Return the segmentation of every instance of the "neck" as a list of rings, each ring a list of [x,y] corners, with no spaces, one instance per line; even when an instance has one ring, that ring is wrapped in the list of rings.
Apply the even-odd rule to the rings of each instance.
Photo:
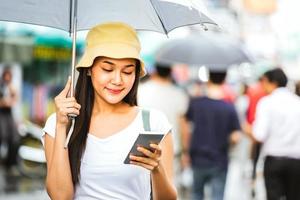
[[[269,90],[268,89],[267,93],[270,94],[277,89],[281,87],[277,87],[277,85],[273,84],[274,85],[270,85]]]
[[[224,93],[223,93],[221,85],[212,83],[210,82],[208,82],[207,87],[207,95],[209,98],[216,99],[223,99],[224,97]]]
[[[92,114],[92,115],[99,114],[106,114],[120,112],[125,111],[123,110],[130,107],[130,106],[122,101],[116,104],[110,104],[106,102],[98,97],[99,98],[95,98]]]

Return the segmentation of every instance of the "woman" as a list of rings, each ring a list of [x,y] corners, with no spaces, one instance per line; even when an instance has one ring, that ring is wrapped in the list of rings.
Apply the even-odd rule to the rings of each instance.
[[[173,149],[170,131],[170,125],[163,114],[154,110],[150,110],[150,118],[151,130],[161,132],[166,135],[159,145],[151,144],[151,151],[141,147],[137,150],[143,153],[144,157],[130,156],[131,164],[124,164],[123,162],[131,147],[138,135],[143,129],[143,123],[141,115],[142,108],[137,107],[136,99],[139,77],[145,75],[145,68],[140,56],[140,45],[136,32],[126,24],[116,22],[98,25],[89,31],[87,38],[87,46],[84,54],[77,66],[79,77],[76,85],[75,98],[67,97],[70,87],[70,78],[60,94],[55,98],[56,114],[50,116],[45,125],[45,148],[47,163],[47,172],[46,185],[49,196],[53,199],[136,199],[140,200],[149,199],[151,191],[154,199],[176,199],[176,191],[172,183],[172,163]],[[73,133],[68,148],[64,150],[64,144],[67,132],[70,128],[68,117],[71,114],[77,116]]]

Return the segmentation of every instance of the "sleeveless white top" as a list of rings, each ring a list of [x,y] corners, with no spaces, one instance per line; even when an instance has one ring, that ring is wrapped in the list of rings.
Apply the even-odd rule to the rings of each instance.
[[[124,161],[134,142],[138,136],[139,132],[144,130],[143,125],[141,108],[139,108],[139,112],[133,121],[124,129],[113,135],[103,139],[97,137],[91,134],[88,134],[86,148],[81,160],[81,172],[79,182],[76,187],[74,199],[79,200],[93,200],[97,199],[106,200],[145,200],[150,199],[150,193],[151,189],[150,180],[150,172],[146,169],[135,165],[123,164]],[[171,126],[163,113],[157,110],[150,110],[150,121],[151,131],[161,132],[166,135],[171,130]],[[55,138],[55,131],[56,117],[53,113],[48,119],[43,130],[46,133]]]

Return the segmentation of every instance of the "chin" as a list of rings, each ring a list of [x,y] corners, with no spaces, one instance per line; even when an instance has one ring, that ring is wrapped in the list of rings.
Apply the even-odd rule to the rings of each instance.
[[[121,102],[122,101],[124,97],[120,98],[122,97],[118,98],[107,98],[106,101],[108,103],[114,105],[112,104],[117,104]]]

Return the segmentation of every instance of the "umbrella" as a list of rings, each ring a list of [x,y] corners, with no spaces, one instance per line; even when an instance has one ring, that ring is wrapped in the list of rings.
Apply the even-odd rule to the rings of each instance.
[[[37,1],[33,0],[11,0],[13,1],[0,0],[0,20],[33,24],[46,26],[64,30],[73,33],[72,74],[72,85],[73,89],[75,58],[75,49],[76,31],[89,29],[94,26],[100,23],[110,21],[121,21],[129,24],[138,30],[149,30],[163,33],[167,33],[176,28],[183,26],[195,24],[217,24],[199,10],[198,6],[194,5],[191,1],[185,0],[115,0],[111,1],[97,0],[41,0]],[[73,90],[70,94],[73,95]]]
[[[99,0],[25,0],[0,0],[0,20],[34,24],[52,27],[64,30],[72,33],[73,44],[72,45],[72,53],[71,96],[73,96],[74,84],[75,61],[76,49],[75,47],[77,30],[82,30],[89,29],[98,23],[109,21],[121,21],[129,24],[139,30],[149,30],[166,33],[178,27],[195,24],[217,24],[200,11],[198,7],[194,5],[192,1],[186,0]]]
[[[162,47],[157,51],[156,56],[156,61],[160,63],[168,65],[179,64],[185,64],[195,66],[201,66],[203,65],[207,67],[212,71],[224,71],[230,66],[234,64],[240,64],[244,62],[252,62],[249,56],[242,47],[242,44],[236,40],[225,35],[220,33],[206,33],[199,34],[194,33],[184,38],[182,38],[171,40],[162,45]]]

